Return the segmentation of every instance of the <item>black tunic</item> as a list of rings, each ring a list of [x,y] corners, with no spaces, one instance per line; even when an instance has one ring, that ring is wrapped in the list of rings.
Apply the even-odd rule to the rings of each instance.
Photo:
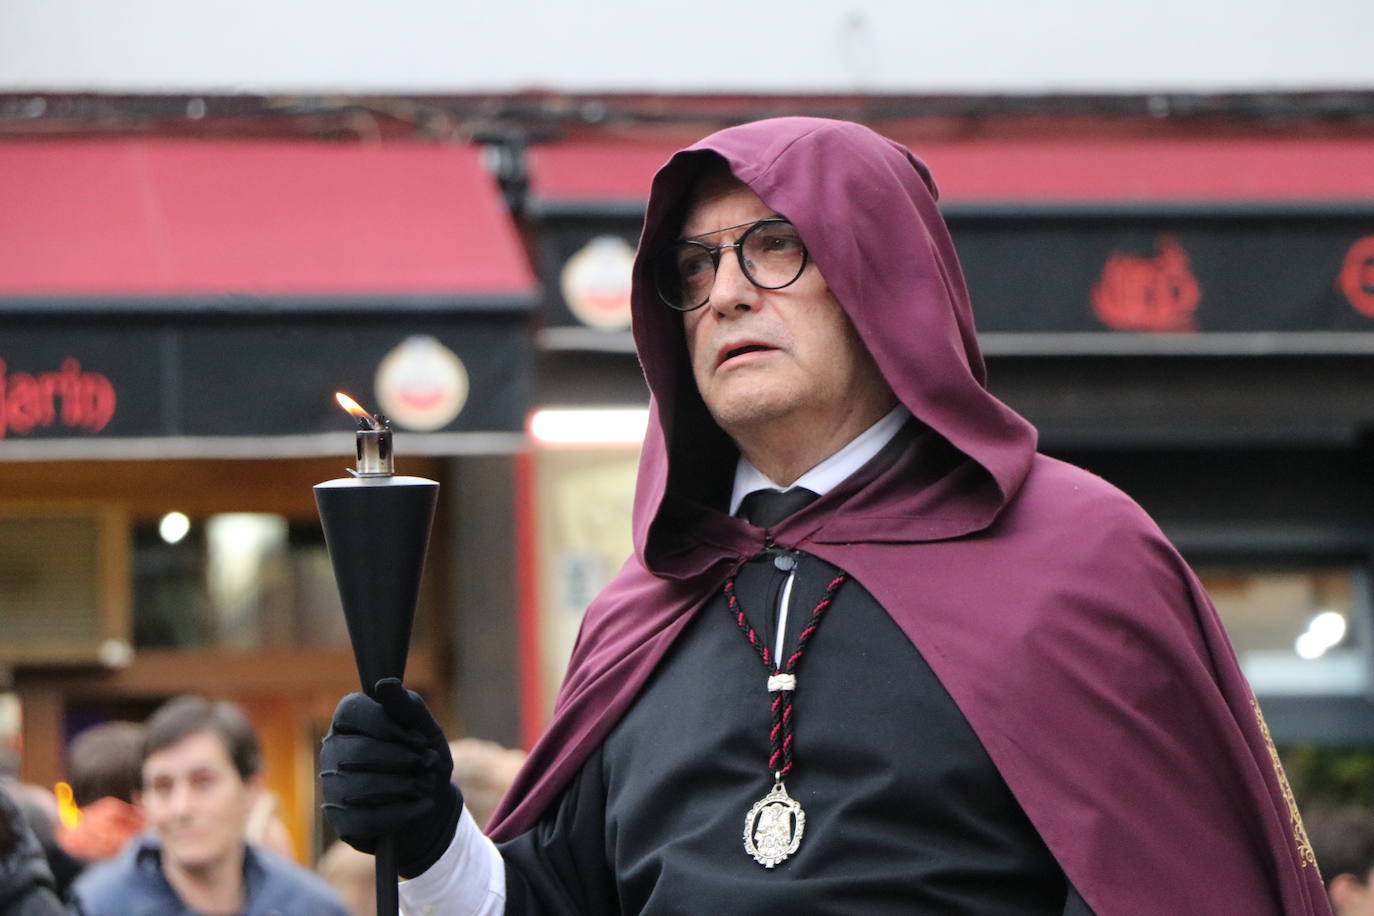
[[[688,627],[635,702],[540,825],[500,847],[507,864],[509,914],[958,914],[1031,916],[1088,913],[998,773],[972,730],[917,650],[859,583],[842,584],[796,670],[794,767],[785,788],[806,810],[805,833],[797,853],[769,870],[747,855],[742,840],[747,812],[770,789],[767,672],[718,596]],[[773,612],[785,574],[765,555],[744,566],[736,588],[749,619],[773,645]],[[789,613],[787,652],[836,570],[813,556],[800,554]]]

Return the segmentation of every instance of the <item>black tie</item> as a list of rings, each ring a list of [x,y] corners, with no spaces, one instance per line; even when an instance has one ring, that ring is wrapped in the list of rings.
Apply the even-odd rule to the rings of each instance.
[[[745,496],[736,514],[757,527],[769,528],[818,498],[818,494],[803,487],[795,487],[785,491],[774,489],[764,489],[754,491]]]

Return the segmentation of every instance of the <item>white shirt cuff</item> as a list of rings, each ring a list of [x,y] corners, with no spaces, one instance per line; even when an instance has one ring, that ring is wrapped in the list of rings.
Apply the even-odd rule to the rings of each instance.
[[[406,916],[500,916],[504,913],[506,897],[505,867],[499,851],[493,842],[481,832],[465,806],[460,817],[453,839],[446,851],[429,869],[412,879],[401,881],[399,886],[400,910]]]

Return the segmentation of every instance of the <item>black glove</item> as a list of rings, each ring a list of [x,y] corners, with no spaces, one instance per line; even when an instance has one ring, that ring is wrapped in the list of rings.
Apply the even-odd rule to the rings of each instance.
[[[453,764],[446,737],[418,694],[405,689],[396,677],[378,680],[374,699],[362,693],[349,694],[338,705],[320,753],[323,808],[326,819],[341,839],[362,852],[374,854],[380,836],[395,835],[399,875],[408,878],[423,873],[444,853],[453,838],[462,808],[462,796],[450,780]]]

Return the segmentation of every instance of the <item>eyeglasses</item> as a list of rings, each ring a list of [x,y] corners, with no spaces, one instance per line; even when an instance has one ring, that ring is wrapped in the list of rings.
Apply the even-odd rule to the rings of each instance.
[[[785,218],[774,217],[714,231],[720,232],[749,226],[734,244],[711,246],[692,239],[682,239],[674,242],[654,263],[655,281],[658,295],[670,308],[680,311],[696,310],[708,302],[723,250],[733,248],[744,276],[756,287],[772,290],[784,288],[798,279],[809,261],[807,250],[794,226]]]

